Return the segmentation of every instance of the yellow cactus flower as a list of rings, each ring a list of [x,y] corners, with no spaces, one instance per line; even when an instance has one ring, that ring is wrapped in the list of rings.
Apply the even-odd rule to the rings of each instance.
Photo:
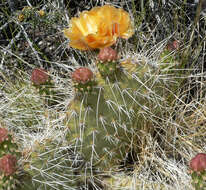
[[[29,11],[33,8],[30,6],[25,6],[22,10],[22,12],[27,11]]]
[[[44,10],[38,10],[40,11],[36,11],[38,12],[39,16],[43,17],[45,14]]]
[[[18,15],[18,19],[21,23],[25,18],[25,17],[22,13]]]
[[[70,47],[76,48],[82,50],[95,49],[99,49],[110,46],[115,43],[118,37],[122,38],[127,39],[132,36],[134,32],[133,25],[130,18],[129,14],[121,8],[119,9],[114,7],[110,5],[105,5],[101,7],[95,7],[89,11],[85,11],[81,13],[79,17],[72,18],[70,24],[69,28],[64,30],[64,35],[70,39]]]

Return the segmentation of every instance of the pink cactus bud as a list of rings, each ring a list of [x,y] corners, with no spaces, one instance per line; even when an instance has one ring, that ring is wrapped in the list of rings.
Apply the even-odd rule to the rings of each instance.
[[[93,73],[90,69],[83,67],[81,67],[77,69],[72,73],[72,80],[79,83],[83,83],[83,84],[89,81],[93,78]]]
[[[15,156],[9,154],[4,156],[0,159],[0,171],[4,173],[4,175],[8,176],[13,174],[13,172],[14,174],[17,168],[17,160]]]
[[[44,84],[48,81],[49,77],[49,76],[46,70],[39,68],[37,68],[32,71],[31,80],[35,85],[39,85]]]
[[[191,169],[192,170],[196,172],[200,172],[205,170],[206,168],[206,154],[202,153],[198,153],[194,158],[192,158],[189,165]]]
[[[4,128],[0,128],[0,143],[1,143],[8,139],[8,130]]]
[[[110,47],[106,47],[106,48],[101,49],[98,55],[98,60],[103,61],[110,61],[117,60],[118,56],[116,51]]]

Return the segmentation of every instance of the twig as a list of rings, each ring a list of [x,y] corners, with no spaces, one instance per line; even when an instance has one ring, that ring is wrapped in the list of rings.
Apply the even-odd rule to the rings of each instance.
[[[0,31],[4,29],[10,22],[11,21],[7,22],[2,26],[0,27]]]
[[[33,46],[33,44],[31,40],[30,40],[26,31],[24,27],[22,27],[24,26],[18,23],[21,28],[23,33],[24,33],[26,39],[29,45],[37,58],[39,64],[41,67],[41,61],[39,60],[41,60],[38,54],[38,53]]]
[[[27,62],[22,59],[22,58],[17,55],[13,53],[9,50],[1,46],[0,45],[0,50],[3,52],[9,53],[10,55],[14,56],[20,60],[22,62],[26,64],[31,67],[31,65]]]
[[[8,50],[10,47],[11,49],[12,44],[13,46],[14,41],[20,37],[21,33],[21,31],[19,31],[17,35],[13,38],[12,38],[10,42],[5,49]],[[5,55],[6,55],[8,51],[4,51],[1,61],[0,69],[1,68],[3,68],[3,63],[5,59]]]
[[[188,58],[189,53],[188,53],[191,47],[192,41],[193,43],[194,37],[195,29],[199,21],[200,15],[202,8],[203,0],[199,0],[199,3],[197,8],[196,15],[195,17],[192,31],[189,42],[188,47],[185,52],[185,54],[187,57]]]
[[[26,0],[27,4],[31,7],[32,7],[31,2],[30,4],[29,0]]]
[[[12,12],[16,10],[17,8],[16,9],[16,4],[14,0],[7,0],[8,4],[9,4],[9,8],[10,8]]]

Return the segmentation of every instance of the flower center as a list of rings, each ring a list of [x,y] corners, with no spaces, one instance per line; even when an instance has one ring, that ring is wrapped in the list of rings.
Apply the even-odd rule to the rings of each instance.
[[[112,35],[116,35],[115,34],[119,35],[119,24],[118,23],[114,23],[112,26]]]

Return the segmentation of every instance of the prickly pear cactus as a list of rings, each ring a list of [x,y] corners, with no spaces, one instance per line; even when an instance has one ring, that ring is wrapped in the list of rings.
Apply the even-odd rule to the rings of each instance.
[[[147,105],[152,104],[149,97],[154,92],[147,86],[152,86],[153,82],[151,75],[152,69],[142,60],[137,64],[133,64],[130,60],[120,63],[116,56],[110,56],[114,50],[109,49],[110,53],[108,53],[109,59],[106,59],[105,56],[98,55],[98,59],[97,64],[98,72],[94,73],[95,77],[87,80],[85,84],[80,81],[73,78],[76,90],[76,95],[69,108],[66,121],[69,130],[68,137],[69,143],[74,144],[79,151],[85,156],[86,160],[92,162],[93,165],[98,165],[104,168],[108,169],[113,165],[118,164],[133,147],[133,143],[139,130],[140,123],[136,123],[137,119],[142,117],[141,112],[145,110]],[[82,90],[78,90],[76,83],[86,86],[95,80],[96,83],[90,92]],[[105,51],[109,51],[107,47]],[[83,69],[88,70],[88,67]],[[74,76],[76,71],[74,71],[73,76]],[[105,52],[101,50],[100,53]]]

